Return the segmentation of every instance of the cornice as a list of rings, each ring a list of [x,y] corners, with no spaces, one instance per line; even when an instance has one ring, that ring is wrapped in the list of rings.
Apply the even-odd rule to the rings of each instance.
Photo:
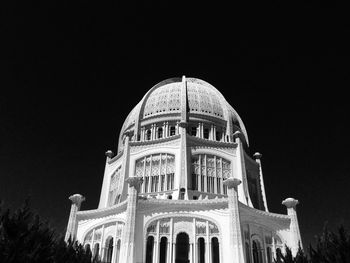
[[[225,148],[234,149],[236,148],[238,144],[234,142],[225,142],[217,141],[206,139],[201,138],[193,136],[186,134],[189,145],[193,148],[197,148],[195,147],[202,148]]]
[[[179,200],[159,199],[155,199],[139,200],[138,209],[142,212],[158,212],[156,211],[163,212],[188,212],[210,210],[222,210],[228,208],[228,198],[218,198],[216,199],[190,200]]]
[[[152,140],[146,141],[138,141],[130,142],[129,145],[131,147],[139,147],[150,146],[162,144],[170,142],[173,142],[179,139],[180,137],[179,133],[178,135],[176,135],[164,138]]]
[[[290,216],[282,214],[272,213],[264,211],[247,206],[244,204],[240,202],[239,203],[239,208],[242,212],[246,212],[248,214],[252,215],[256,215],[266,217],[273,218],[277,219],[290,220]]]
[[[124,201],[116,205],[110,207],[99,209],[88,210],[82,211],[77,212],[77,217],[78,221],[83,220],[99,218],[106,217],[112,215],[121,213],[125,211],[127,207],[127,200]]]
[[[108,164],[111,164],[118,160],[123,154],[124,150],[121,151],[115,156],[108,161]]]

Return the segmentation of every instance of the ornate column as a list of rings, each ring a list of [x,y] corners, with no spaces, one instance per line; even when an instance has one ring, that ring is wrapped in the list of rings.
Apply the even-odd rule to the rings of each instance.
[[[205,246],[206,256],[207,260],[205,261],[211,263],[211,243],[209,233],[210,229],[209,228],[209,223],[210,222],[206,221],[206,242]]]
[[[253,156],[258,164],[259,166],[260,183],[261,187],[262,194],[263,200],[264,205],[266,213],[267,212],[269,212],[267,204],[266,194],[264,185],[264,181],[263,177],[261,161],[262,154],[258,152],[256,152]]]
[[[79,194],[75,194],[71,196],[68,198],[72,201],[69,219],[68,223],[65,238],[66,243],[70,237],[72,241],[76,239],[76,238],[78,223],[76,216],[77,218],[77,212],[80,210],[81,204],[84,200],[85,202],[85,197]]]
[[[229,219],[230,249],[232,251],[232,255],[235,260],[235,262],[240,263],[244,263],[244,257],[242,241],[241,225],[240,221],[238,196],[237,189],[238,185],[242,182],[238,179],[232,177],[225,180],[224,183],[227,187],[228,199]]]
[[[302,247],[302,243],[300,233],[297,216],[296,207],[296,206],[299,202],[299,201],[293,198],[288,198],[284,200],[281,203],[287,207],[287,212],[291,220],[290,226],[290,230],[291,240],[292,241],[291,245],[291,249],[294,256],[296,255],[300,244],[301,249]]]
[[[126,223],[123,230],[123,235],[122,239],[123,245],[122,244],[123,249],[122,250],[121,263],[134,263],[134,254],[135,240],[136,218],[136,212],[138,193],[140,185],[144,179],[137,177],[130,177],[125,180],[129,184],[128,193],[128,199],[126,214]]]
[[[169,240],[170,238],[169,242],[170,240],[169,253],[169,259],[168,263],[172,263],[174,261],[171,259],[175,258],[173,256],[174,251],[173,253],[173,218],[171,218],[170,221],[170,236]]]

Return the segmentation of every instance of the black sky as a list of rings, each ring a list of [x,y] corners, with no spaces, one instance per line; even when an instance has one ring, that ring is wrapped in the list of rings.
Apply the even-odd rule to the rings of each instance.
[[[109,149],[115,150],[120,129],[127,115],[153,85],[167,78],[186,76],[200,78],[214,85],[241,116],[248,131],[252,154],[256,151],[261,152],[265,184],[270,211],[286,213],[280,201],[289,196],[299,199],[298,216],[304,243],[308,244],[321,230],[327,220],[332,228],[342,223],[349,227],[350,213],[348,206],[350,198],[349,162],[348,158],[350,124],[348,116],[349,58],[349,21],[341,6],[322,6],[315,2],[282,6],[271,2],[250,10],[236,6],[228,7],[212,3],[208,6],[149,2],[145,4],[133,2],[123,5],[116,1],[40,1],[11,1],[1,8],[0,131],[0,197],[8,207],[18,207],[27,196],[31,196],[32,206],[43,217],[49,220],[57,230],[63,232],[68,219],[70,204],[66,197],[78,192],[88,197],[82,209],[97,208],[101,186],[105,159],[104,152]]]

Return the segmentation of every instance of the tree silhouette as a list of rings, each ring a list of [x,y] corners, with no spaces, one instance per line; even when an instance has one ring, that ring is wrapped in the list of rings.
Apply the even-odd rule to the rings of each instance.
[[[278,263],[350,263],[350,236],[343,226],[340,226],[336,233],[329,231],[327,227],[325,227],[321,236],[317,237],[316,247],[315,248],[310,245],[309,250],[309,256],[308,258],[300,247],[296,256],[293,258],[290,248],[286,246],[285,253],[286,254],[282,254],[280,250],[276,250],[276,257],[275,262]]]
[[[24,262],[31,263],[41,262],[56,263],[91,263],[91,252],[89,249],[85,250],[83,246],[76,241],[71,241],[65,242],[62,235],[57,235],[53,229],[49,227],[48,223],[41,220],[38,215],[34,214],[30,209],[28,198],[22,207],[11,213],[10,209],[3,210],[3,205],[0,205],[0,262],[5,263],[20,263]]]

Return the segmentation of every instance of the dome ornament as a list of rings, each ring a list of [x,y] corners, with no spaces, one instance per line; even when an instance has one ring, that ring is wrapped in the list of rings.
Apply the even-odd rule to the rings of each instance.
[[[113,151],[109,150],[108,149],[105,153],[105,154],[108,158],[112,158],[114,154]]]
[[[259,161],[262,157],[262,154],[258,152],[256,152],[256,154],[255,152],[253,156],[255,159],[259,159]]]

